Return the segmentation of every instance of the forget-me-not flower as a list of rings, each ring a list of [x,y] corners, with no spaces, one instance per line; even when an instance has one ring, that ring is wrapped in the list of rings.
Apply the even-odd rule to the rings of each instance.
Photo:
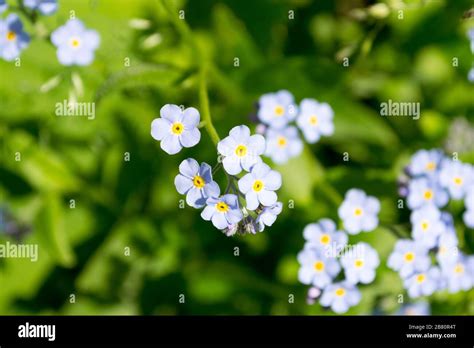
[[[467,189],[474,181],[474,171],[471,165],[466,163],[449,159],[445,159],[442,163],[441,170],[439,174],[439,180],[442,186],[446,188],[449,192],[451,197],[454,199],[462,199],[465,194]]]
[[[226,194],[222,196],[217,198],[213,197],[208,198],[206,202],[207,205],[202,212],[201,215],[204,220],[211,221],[215,227],[221,230],[225,229],[236,224],[242,220],[243,216],[242,212],[239,207],[238,201],[238,197],[233,194]]]
[[[0,13],[3,13],[8,7],[8,3],[7,5],[6,0],[0,0]]]
[[[397,313],[399,315],[414,315],[412,316],[419,315],[430,315],[431,313],[429,302],[425,301],[419,301],[419,302],[403,305]]]
[[[271,169],[267,164],[261,162],[252,166],[250,173],[243,176],[238,182],[239,190],[246,195],[247,209],[252,210],[257,209],[260,204],[264,206],[271,206],[277,202],[277,195],[274,191],[279,189],[282,183],[281,174]]]
[[[380,202],[375,197],[367,196],[365,192],[359,189],[351,189],[346,193],[344,201],[338,210],[339,217],[343,220],[345,230],[350,234],[357,234],[362,231],[367,232],[374,230],[378,225],[378,214],[380,210]]]
[[[474,285],[473,274],[471,274],[471,270],[469,269],[469,265],[465,256],[459,255],[458,261],[452,264],[442,265],[442,273],[446,282],[447,288],[450,293],[454,293],[463,290],[469,290]]]
[[[297,108],[295,104],[293,95],[289,91],[281,90],[275,93],[270,93],[262,95],[259,100],[258,117],[262,122],[273,128],[283,128],[297,116]]]
[[[16,58],[20,55],[21,51],[27,47],[30,41],[29,37],[23,30],[23,25],[19,17],[15,14],[9,14],[5,20],[0,20],[0,57],[7,61],[11,61]]]
[[[467,191],[465,199],[465,204],[466,210],[463,215],[463,219],[467,227],[474,228],[474,186],[472,185],[465,191]]]
[[[341,263],[345,272],[346,280],[350,283],[355,284],[359,282],[366,284],[370,283],[375,279],[376,269],[380,263],[379,257],[377,251],[368,244],[363,242],[359,242],[349,250],[344,253],[341,257]]]
[[[443,155],[442,151],[438,149],[426,150],[423,149],[416,152],[411,158],[410,163],[407,168],[410,175],[414,176],[418,176],[425,175],[429,177],[433,177],[437,172],[439,168]]]
[[[441,217],[441,213],[434,205],[428,205],[412,212],[410,218],[412,225],[412,236],[416,243],[420,243],[429,249],[437,245],[437,240],[440,234],[446,231],[446,226]]]
[[[441,273],[438,267],[432,267],[425,271],[415,273],[404,280],[404,286],[407,290],[408,294],[411,298],[416,298],[422,296],[428,296],[432,294],[440,288],[441,280]]]
[[[455,232],[450,231],[446,231],[439,236],[438,243],[438,249],[436,254],[436,258],[439,264],[443,266],[444,265],[448,265],[456,263],[459,257],[458,239]]]
[[[312,247],[305,247],[298,255],[298,260],[301,266],[298,273],[298,278],[300,282],[307,285],[311,284],[319,288],[323,288],[330,284],[335,277],[340,271],[340,265],[336,258],[332,257],[327,257],[323,251]]]
[[[41,14],[46,15],[50,15],[56,12],[58,6],[57,1],[58,0],[23,0],[23,5],[28,8],[34,10],[38,10]]]
[[[250,135],[250,130],[247,126],[241,125],[231,129],[229,136],[220,141],[217,147],[220,154],[225,157],[222,159],[223,166],[227,173],[234,175],[239,174],[242,170],[249,171],[252,166],[262,161],[260,157],[264,152],[265,148],[265,140],[263,136],[258,134]]]
[[[264,226],[271,226],[276,220],[277,216],[281,213],[282,209],[283,206],[281,202],[276,202],[276,203],[270,206],[266,207],[264,207],[260,213],[258,215],[255,221],[257,225],[259,233],[260,232],[264,231]]]
[[[298,156],[303,151],[303,143],[299,136],[297,129],[293,126],[277,129],[269,128],[266,133],[266,146],[265,155],[271,158],[273,162],[280,164],[284,164],[291,158]]]
[[[311,223],[306,226],[303,231],[303,235],[306,241],[306,245],[311,247],[318,248],[325,251],[326,256],[331,256],[335,257],[344,247],[347,244],[348,238],[347,234],[341,231],[337,230],[336,224],[330,219],[324,218],[315,223]],[[332,254],[328,255],[330,251]]]
[[[211,197],[218,197],[220,194],[220,189],[217,183],[212,178],[212,168],[206,163],[202,163],[200,166],[196,160],[190,158],[181,162],[179,169],[180,174],[175,177],[175,185],[179,194],[186,194],[186,201],[188,205],[197,208],[201,208],[206,204],[206,200]]]
[[[356,305],[360,302],[361,298],[361,294],[355,285],[351,284],[347,282],[341,282],[328,285],[324,290],[320,300],[320,304],[325,307],[330,307],[335,312],[339,314],[347,312],[349,308]]]
[[[306,140],[310,143],[314,143],[318,141],[321,136],[331,136],[334,132],[333,117],[334,113],[331,107],[326,103],[319,103],[313,99],[302,99],[300,106],[300,111],[296,123],[303,133]]]
[[[387,263],[388,267],[398,272],[402,278],[406,278],[416,272],[425,271],[429,268],[431,261],[428,255],[428,249],[422,245],[411,240],[403,239],[396,242],[394,249],[390,255]]]
[[[200,116],[198,110],[192,107],[188,108],[183,111],[177,105],[167,104],[161,108],[160,113],[161,118],[154,119],[151,125],[151,135],[156,140],[161,141],[160,146],[166,152],[171,155],[178,153],[183,147],[189,148],[194,146],[200,141],[201,133],[197,127],[200,120]]]
[[[91,64],[94,58],[94,52],[98,47],[100,43],[100,38],[96,30],[86,29],[83,23],[78,19],[70,19],[67,23],[54,31],[51,35],[51,41],[57,48],[57,57],[60,63],[67,66],[76,65],[84,66]]]
[[[449,199],[447,192],[436,182],[423,177],[419,178],[416,178],[410,181],[408,188],[407,206],[411,209],[416,209],[428,204],[433,204],[440,208],[446,205]]]

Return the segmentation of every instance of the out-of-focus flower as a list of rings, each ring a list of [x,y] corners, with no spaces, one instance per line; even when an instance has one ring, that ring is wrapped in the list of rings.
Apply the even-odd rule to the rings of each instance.
[[[445,159],[442,163],[442,167],[439,176],[440,183],[444,187],[449,191],[450,195],[454,199],[461,199],[465,196],[466,191],[474,181],[474,171],[471,165],[457,161],[449,159]]]
[[[370,283],[375,279],[376,269],[380,263],[379,257],[377,251],[368,244],[363,242],[359,242],[348,251],[343,254],[341,258],[341,263],[345,272],[346,280],[350,283],[355,284],[359,282],[366,284]]]
[[[438,267],[432,267],[426,271],[416,273],[408,277],[404,281],[404,285],[407,290],[410,297],[414,298],[422,296],[428,296],[432,294],[439,289],[441,280],[441,273]]]
[[[19,17],[15,14],[9,14],[5,20],[0,20],[0,57],[7,61],[11,61],[18,57],[23,49],[27,47],[30,41],[29,37],[23,30],[23,25]]]
[[[290,159],[299,155],[303,148],[303,143],[299,137],[297,129],[293,126],[290,126],[285,128],[277,129],[270,128],[266,133],[266,146],[265,155],[271,158],[273,162],[280,164],[284,164]]]
[[[339,217],[343,220],[345,230],[350,234],[357,234],[362,231],[367,232],[374,230],[378,225],[378,214],[380,210],[380,203],[375,197],[367,196],[364,191],[357,189],[351,189],[346,193],[344,201],[338,210]]]
[[[307,243],[305,245],[323,250],[327,256],[331,256],[336,257],[338,254],[344,247],[347,243],[348,237],[346,233],[337,230],[336,225],[331,219],[324,218],[315,223],[308,224],[303,231],[303,235]],[[328,251],[332,251],[332,255],[329,255]]]
[[[303,133],[306,140],[310,143],[314,143],[318,141],[321,136],[331,136],[334,132],[333,117],[334,113],[331,107],[326,103],[319,103],[313,99],[303,99],[300,105],[300,113],[298,116],[296,123]]]
[[[446,230],[446,226],[441,219],[441,213],[434,205],[428,205],[412,212],[410,219],[412,224],[412,236],[416,243],[420,243],[429,249],[434,247],[437,243],[437,238]]]
[[[341,282],[339,283],[335,283],[330,285],[325,288],[321,297],[320,302],[321,306],[330,307],[335,312],[339,314],[347,312],[349,308],[358,304],[361,300],[361,296],[360,292],[355,285],[345,282]]]
[[[389,257],[387,265],[392,269],[399,272],[402,278],[406,278],[416,272],[426,271],[432,263],[428,255],[428,249],[420,243],[416,243],[413,241],[404,239],[397,241],[393,250]]]
[[[41,14],[46,15],[50,15],[57,11],[58,6],[57,1],[58,0],[23,0],[23,2],[24,6],[33,10],[38,10]]]
[[[417,178],[410,181],[408,191],[407,204],[410,209],[416,209],[428,204],[433,204],[440,208],[446,205],[449,199],[449,197],[446,191],[434,181],[431,181],[426,178]]]
[[[323,288],[330,284],[334,278],[340,271],[340,266],[337,260],[338,259],[326,257],[323,252],[318,249],[312,248],[304,248],[298,255],[298,260],[301,266],[298,275],[299,280],[304,284],[311,284],[319,288]]]
[[[259,120],[273,128],[283,128],[297,116],[297,108],[294,102],[294,98],[292,94],[284,89],[277,92],[265,94],[260,97],[259,102],[258,116]]]

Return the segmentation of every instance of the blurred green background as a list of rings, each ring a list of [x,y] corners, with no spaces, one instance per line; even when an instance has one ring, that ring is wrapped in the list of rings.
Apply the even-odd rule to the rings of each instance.
[[[39,260],[0,259],[0,314],[332,314],[317,305],[306,305],[306,286],[298,283],[296,255],[303,245],[302,231],[305,225],[324,217],[337,218],[338,201],[350,187],[359,187],[382,200],[382,225],[408,223],[409,211],[397,209],[397,179],[412,153],[421,148],[444,147],[448,152],[457,151],[466,162],[474,163],[474,84],[469,83],[466,76],[474,61],[465,31],[474,25],[474,19],[461,19],[473,1],[385,1],[386,7],[371,1],[248,0],[230,1],[167,1],[174,19],[158,0],[97,0],[93,1],[59,0],[59,12],[33,25],[24,20],[26,29],[33,37],[30,46],[21,54],[21,66],[0,60],[0,134],[2,154],[0,164],[0,205],[9,211],[24,234],[22,243],[39,243]],[[249,124],[260,94],[288,88],[298,101],[306,97],[328,102],[335,111],[336,134],[306,148],[301,156],[276,169],[282,171],[284,184],[279,194],[285,209],[275,224],[259,235],[229,238],[201,219],[199,211],[187,207],[181,210],[173,181],[181,161],[189,156],[214,165],[217,151],[203,128],[200,145],[169,157],[150,136],[150,124],[165,103],[199,107],[197,71],[205,65],[212,118],[221,138],[235,125]],[[367,240],[380,252],[382,263],[374,283],[360,288],[364,298],[348,314],[390,314],[398,311],[397,295],[403,293],[401,278],[383,265],[397,238],[383,225],[373,232],[353,237],[349,241]],[[66,22],[71,10],[90,28],[100,32],[101,43],[92,66],[67,68],[58,63],[53,46],[43,36]],[[474,314],[474,290],[451,295],[441,292],[429,298],[433,314]],[[55,104],[76,94],[78,101],[96,101],[96,119],[54,116]],[[421,118],[417,122],[408,117],[388,118],[379,116],[379,104],[388,100],[421,102]],[[474,232],[465,228],[460,219],[461,208],[453,207],[463,251],[474,254]],[[16,239],[0,232],[0,243]],[[185,21],[176,20],[180,10],[184,10]],[[140,30],[133,18],[145,19]],[[349,57],[349,66],[343,67],[343,57]],[[349,153],[349,162],[342,161],[345,152]],[[185,303],[179,303],[180,294],[185,294]],[[21,153],[21,161],[15,161],[16,152]]]

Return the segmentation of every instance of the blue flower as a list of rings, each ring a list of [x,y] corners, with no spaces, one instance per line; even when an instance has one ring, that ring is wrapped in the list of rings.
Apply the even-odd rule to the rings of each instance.
[[[57,4],[57,0],[23,0],[23,2],[24,6],[33,10],[38,10],[44,15],[50,15],[56,12],[58,6]]]
[[[375,278],[376,272],[375,272],[380,263],[379,257],[377,251],[368,244],[363,242],[359,242],[349,250],[344,253],[341,257],[341,263],[344,269],[347,282],[354,284],[358,283],[358,282],[366,284],[371,283]]]
[[[464,256],[460,255],[458,261],[452,264],[442,265],[442,273],[446,281],[447,288],[450,293],[454,293],[463,290],[469,290],[474,284],[472,270],[469,269],[469,264]]]
[[[474,82],[474,67],[470,69],[468,73],[468,81],[470,82]],[[474,41],[470,44],[474,46]]]
[[[463,219],[467,227],[474,228],[474,186],[472,186],[467,189],[467,191],[465,199],[465,204],[466,210],[463,215]]]
[[[310,247],[305,247],[298,255],[298,260],[301,266],[298,273],[298,278],[300,282],[307,285],[311,284],[319,288],[323,288],[330,284],[335,277],[340,271],[340,266],[336,258],[325,256],[323,251]]]
[[[404,287],[408,290],[408,295],[412,298],[416,298],[422,296],[428,296],[432,294],[440,288],[441,280],[441,273],[438,267],[432,267],[425,271],[415,273],[404,280]]]
[[[311,247],[318,248],[325,251],[325,255],[329,257],[336,257],[341,251],[347,243],[348,239],[346,233],[337,230],[336,225],[331,219],[323,218],[316,223],[312,223],[306,226],[303,231],[303,235],[307,243],[305,244]]]
[[[258,208],[259,204],[266,206],[271,206],[277,202],[277,195],[274,191],[280,189],[282,182],[281,175],[276,171],[272,170],[269,166],[262,162],[253,165],[250,172],[243,176],[238,182],[239,190],[246,195],[245,196],[247,203],[247,209],[254,210]]]
[[[207,221],[212,221],[213,225],[217,228],[221,230],[228,228],[233,226],[239,222],[243,219],[243,214],[239,207],[238,201],[238,197],[233,194],[226,194],[218,198],[211,197],[207,199],[206,203],[207,205],[204,209],[201,214],[202,218]]]
[[[407,204],[410,209],[416,209],[428,204],[433,204],[438,207],[442,207],[446,205],[449,199],[447,192],[436,182],[423,177],[411,180],[409,184],[408,191]]]
[[[441,185],[447,189],[453,199],[462,199],[464,196],[468,187],[474,182],[474,171],[471,165],[449,159],[445,159],[442,163],[441,172],[440,170],[439,178]]]
[[[264,230],[264,226],[272,226],[275,221],[277,217],[281,212],[282,210],[282,206],[283,206],[281,202],[276,202],[274,205],[266,207],[265,206],[257,217],[255,221],[258,227],[259,232],[262,232]]]
[[[94,52],[98,47],[100,43],[100,38],[98,34],[95,30],[90,30],[86,29],[81,21],[77,19],[70,19],[66,24],[58,28],[51,35],[51,41],[57,48],[57,57],[60,63],[67,66],[76,65],[84,66],[91,64],[94,58]]]
[[[410,219],[412,224],[412,236],[416,243],[420,243],[429,249],[436,246],[438,237],[446,230],[446,226],[441,219],[441,213],[436,207],[429,205],[412,212]]]
[[[299,137],[297,129],[293,126],[280,129],[276,129],[270,128],[266,133],[266,146],[265,155],[271,158],[273,162],[280,164],[284,164],[291,158],[298,156],[302,151],[303,147],[303,143]]]
[[[213,197],[218,197],[220,194],[220,189],[217,183],[212,180],[212,169],[207,163],[202,163],[200,167],[196,160],[190,158],[181,162],[179,169],[180,173],[175,178],[175,185],[179,194],[186,194],[186,201],[188,205],[196,208],[200,208],[204,206],[208,198]]]
[[[296,123],[303,133],[306,140],[310,143],[314,143],[318,141],[321,136],[329,136],[334,133],[333,114],[334,114],[332,108],[326,103],[319,103],[313,99],[302,99],[300,106],[300,113],[297,119]]]
[[[470,48],[472,53],[474,54],[474,28],[470,28],[467,33],[467,37],[469,38],[470,42]]]
[[[200,120],[199,111],[192,107],[188,108],[183,111],[176,105],[170,104],[166,104],[161,108],[160,113],[161,118],[158,118],[153,121],[151,125],[151,135],[156,140],[161,141],[160,146],[166,152],[171,155],[178,153],[183,147],[189,148],[194,146],[200,141],[201,133],[197,127]]]
[[[0,13],[3,13],[8,7],[8,3],[7,5],[6,0],[0,0]]]
[[[18,57],[23,49],[27,47],[30,41],[29,37],[23,30],[23,25],[19,18],[16,14],[9,14],[5,20],[0,20],[0,55],[3,59],[7,61],[11,61]]]
[[[283,128],[296,117],[297,112],[297,108],[294,102],[294,98],[292,94],[284,89],[277,92],[265,94],[260,97],[259,102],[258,116],[259,120],[273,128]]]
[[[360,302],[361,298],[361,294],[355,285],[351,284],[347,282],[341,282],[339,283],[335,283],[330,285],[325,288],[321,297],[320,302],[321,306],[330,307],[335,312],[339,314],[347,312],[349,308],[356,305]]]
[[[440,265],[448,265],[456,263],[458,259],[459,255],[458,240],[455,232],[449,231],[445,231],[447,232],[441,234],[438,241],[438,248],[436,256],[437,260]]]
[[[437,149],[427,150],[422,149],[416,152],[412,157],[410,163],[407,168],[410,175],[414,176],[418,176],[425,175],[430,177],[436,174],[439,168],[443,155],[442,151]]]
[[[420,302],[405,305],[401,307],[397,314],[400,315],[430,315],[431,312],[429,302],[425,301],[418,301]]]
[[[346,193],[344,201],[338,210],[339,217],[343,220],[345,230],[350,234],[357,234],[363,231],[367,232],[375,229],[378,225],[378,214],[380,210],[380,202],[374,197],[366,195],[364,191],[357,189],[351,189]]]
[[[263,136],[258,134],[250,136],[250,129],[246,126],[242,125],[231,129],[229,136],[220,141],[217,147],[219,152],[224,158],[222,161],[225,171],[232,175],[238,175],[242,170],[249,171],[252,166],[262,161],[260,157],[263,153],[265,149],[265,140]]]
[[[430,267],[431,261],[428,255],[428,249],[422,245],[409,240],[403,239],[396,242],[394,249],[390,255],[387,264],[389,268],[399,272],[402,278],[406,278],[416,272],[425,271]]]

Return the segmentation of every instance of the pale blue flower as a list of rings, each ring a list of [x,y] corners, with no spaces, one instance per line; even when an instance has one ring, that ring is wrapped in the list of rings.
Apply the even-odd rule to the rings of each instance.
[[[463,215],[463,219],[467,227],[474,228],[474,186],[470,186],[466,191],[467,191],[465,199],[465,204],[466,210]]]
[[[200,141],[201,133],[197,127],[200,120],[200,115],[197,109],[192,107],[188,108],[183,111],[176,105],[170,104],[166,104],[161,108],[160,113],[161,118],[154,119],[151,125],[151,135],[156,140],[161,141],[160,146],[166,152],[171,155],[178,153],[183,147],[189,148],[194,146]]]
[[[470,69],[467,76],[468,80],[469,81],[474,83],[474,67]],[[470,43],[472,44],[470,45],[474,46],[474,41]]]
[[[427,270],[421,272],[417,272],[408,277],[404,281],[404,286],[407,290],[408,294],[411,298],[416,298],[422,296],[428,296],[432,294],[440,288],[441,280],[441,273],[438,267],[432,267]]]
[[[270,93],[262,95],[259,100],[258,116],[259,120],[273,128],[283,128],[297,116],[297,108],[294,102],[294,98],[292,94],[285,90],[281,90],[275,93]]]
[[[415,242],[420,243],[429,249],[435,247],[437,243],[437,240],[441,233],[446,232],[446,226],[441,218],[441,213],[434,205],[428,205],[412,212],[410,219],[412,224],[412,236]]]
[[[458,261],[452,264],[442,265],[442,273],[446,282],[447,288],[450,293],[454,293],[463,290],[467,290],[471,289],[474,284],[474,281],[472,271],[470,268],[470,264],[466,262],[467,260],[463,255],[459,255]]]
[[[414,315],[412,316],[419,315],[424,316],[432,314],[431,313],[431,311],[430,307],[429,302],[425,301],[418,301],[420,302],[409,304],[407,304],[401,307],[397,314],[400,315]]]
[[[425,175],[431,177],[437,174],[443,155],[442,151],[437,149],[427,150],[422,149],[416,152],[411,158],[410,163],[407,168],[410,175],[415,176]]]
[[[94,59],[94,52],[98,47],[100,43],[100,38],[97,32],[98,31],[86,29],[82,22],[78,19],[70,19],[67,23],[54,31],[51,35],[51,41],[57,48],[57,57],[60,63],[67,66],[76,65],[85,66],[91,64]]]
[[[298,260],[301,266],[298,273],[298,278],[301,283],[309,285],[310,284],[319,288],[323,288],[330,284],[332,281],[340,271],[340,266],[336,258],[326,256],[323,251],[316,248],[306,247],[298,254]]]
[[[355,285],[351,284],[347,282],[340,282],[329,285],[325,288],[322,295],[320,300],[320,304],[325,307],[330,307],[335,312],[339,314],[347,312],[349,308],[356,305],[360,302],[361,298],[361,294]]]
[[[6,0],[0,0],[0,13],[3,13],[8,7],[8,3],[7,5]]]
[[[474,171],[471,165],[449,159],[445,159],[442,163],[441,172],[440,170],[439,178],[441,185],[446,188],[449,192],[451,197],[456,200],[464,197],[467,189],[474,181]]]
[[[264,230],[264,226],[272,226],[273,224],[276,220],[277,216],[281,213],[282,209],[283,206],[281,202],[276,202],[275,204],[267,207],[264,207],[260,213],[258,215],[255,221],[258,227],[259,232],[262,232]]]
[[[341,256],[341,263],[344,269],[347,282],[354,284],[359,282],[365,284],[371,283],[375,278],[376,270],[380,263],[379,257],[377,251],[368,244],[364,242],[359,242]]]
[[[278,129],[271,128],[266,131],[266,146],[265,155],[271,158],[273,162],[280,164],[284,164],[290,159],[299,155],[303,149],[303,143],[300,138],[297,129],[293,126],[289,126],[289,127]]]
[[[27,47],[30,41],[29,37],[23,30],[23,25],[19,17],[15,14],[9,14],[5,20],[0,20],[0,57],[7,61],[11,61],[18,57],[23,49]]]
[[[260,204],[264,206],[271,206],[277,202],[277,195],[274,191],[279,189],[282,183],[281,174],[276,171],[272,170],[269,166],[262,162],[253,165],[250,172],[243,176],[238,182],[239,189],[245,196],[247,204],[247,209],[254,210],[258,208]]]
[[[362,231],[367,232],[374,230],[378,225],[378,214],[380,210],[380,202],[375,197],[367,196],[365,192],[359,189],[351,189],[346,193],[344,201],[338,210],[339,217],[343,220],[345,230],[350,234],[357,234]]]
[[[211,221],[215,227],[221,230],[225,229],[234,225],[241,221],[243,219],[243,215],[238,203],[238,197],[233,194],[226,194],[218,198],[212,197],[207,199],[206,203],[207,205],[202,212],[201,215],[204,220]]]
[[[220,141],[217,147],[220,154],[224,157],[222,161],[225,171],[232,175],[238,175],[242,170],[249,171],[252,166],[262,161],[260,157],[264,152],[265,148],[265,140],[263,136],[258,134],[251,136],[249,128],[242,124],[231,129],[229,136]]]
[[[437,262],[441,265],[448,265],[456,263],[458,259],[459,255],[458,240],[455,232],[450,231],[446,231],[439,236],[438,243],[438,249],[436,255]]]
[[[303,231],[303,235],[306,241],[306,245],[323,250],[328,257],[336,257],[346,245],[348,240],[347,234],[341,231],[337,230],[336,224],[330,219],[324,218],[315,223],[308,224]]]
[[[321,136],[331,136],[334,132],[333,117],[334,113],[331,107],[326,103],[319,103],[313,99],[302,99],[300,106],[300,111],[296,123],[303,133],[306,140],[310,143],[314,143],[318,141]]]
[[[212,168],[206,163],[202,163],[200,166],[196,160],[190,158],[181,162],[179,169],[180,173],[175,178],[175,184],[177,191],[181,194],[186,194],[186,201],[188,205],[197,208],[201,208],[206,204],[206,200],[211,197],[218,197],[220,194],[220,189],[217,183],[212,178]]]
[[[467,33],[467,37],[469,38],[470,42],[470,48],[472,53],[474,54],[474,28],[470,28]]]
[[[57,0],[23,0],[23,2],[24,6],[28,8],[33,10],[37,10],[44,15],[50,15],[57,11],[58,3],[57,5]]]
[[[433,204],[440,208],[446,205],[449,199],[448,193],[436,182],[423,177],[420,178],[416,178],[410,181],[408,188],[407,206],[411,209],[417,209],[425,205],[429,204]]]
[[[431,261],[428,255],[428,249],[419,243],[416,243],[411,240],[403,239],[397,241],[393,250],[388,259],[387,266],[392,269],[399,272],[402,278],[406,278],[416,272],[425,271],[430,267]]]

